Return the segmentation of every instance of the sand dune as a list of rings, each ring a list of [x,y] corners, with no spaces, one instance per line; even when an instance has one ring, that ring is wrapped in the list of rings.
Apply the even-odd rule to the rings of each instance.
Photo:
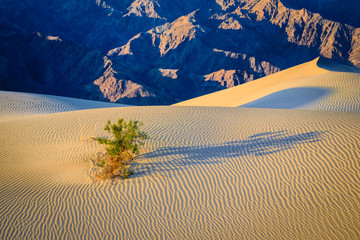
[[[360,149],[359,74],[348,68],[320,59],[316,60],[250,83],[168,107],[127,107],[109,108],[117,105],[82,100],[22,93],[0,92],[0,239],[356,239],[360,238]],[[94,182],[91,177],[95,170],[91,162],[98,152],[104,151],[103,147],[88,139],[94,136],[105,136],[103,128],[108,118],[114,121],[121,117],[128,119],[137,119],[144,122],[144,129],[150,136],[133,166],[135,173],[129,180]],[[197,107],[180,105],[205,105],[226,107]],[[300,109],[332,111],[305,111]],[[247,106],[237,108],[231,106]]]
[[[129,107],[119,108],[96,109],[49,114],[14,119],[0,122],[0,239],[357,239],[360,235],[360,170],[360,122],[358,113],[314,111],[201,107]],[[93,142],[85,141],[91,136],[104,136],[103,126],[107,119],[115,120],[120,117],[130,119],[137,118],[145,123],[144,129],[152,138],[146,142],[142,155],[138,157],[134,166],[135,175],[126,181],[108,182],[91,182],[91,158],[102,148]]]
[[[247,83],[242,85],[175,104],[175,106],[211,106],[234,107],[239,106],[253,108],[301,109],[314,110],[347,111],[360,112],[360,93],[359,89],[360,81],[360,72],[350,67],[344,66],[334,63],[322,58],[318,58],[312,61],[274,74],[252,82]]]
[[[16,118],[24,116],[53,113],[71,111],[86,109],[100,108],[115,107],[126,106],[126,105],[110,103],[95,101],[71,98],[56,96],[38,94],[0,91],[0,120],[7,120]]]

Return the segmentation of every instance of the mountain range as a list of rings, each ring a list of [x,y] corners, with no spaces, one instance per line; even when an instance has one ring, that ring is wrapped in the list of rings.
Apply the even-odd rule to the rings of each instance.
[[[53,1],[47,0],[25,0],[21,1],[3,0],[0,9],[0,90],[24,91],[139,105],[171,104],[248,82],[313,59],[320,56],[354,67],[360,68],[360,15],[360,3],[354,1],[326,0],[302,0],[298,1],[282,0],[193,0],[184,2],[179,0],[86,0],[82,1],[66,0]]]

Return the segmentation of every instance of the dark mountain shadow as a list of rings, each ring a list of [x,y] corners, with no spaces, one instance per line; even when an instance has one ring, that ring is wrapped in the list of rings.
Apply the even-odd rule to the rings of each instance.
[[[278,131],[276,132],[267,132],[251,136],[244,140],[233,141],[220,144],[213,144],[197,146],[181,147],[170,147],[160,148],[148,153],[140,155],[140,159],[145,159],[151,161],[148,163],[141,163],[135,162],[133,165],[136,170],[136,176],[142,176],[155,173],[162,173],[166,174],[170,172],[179,170],[187,166],[192,165],[219,163],[219,161],[227,161],[227,158],[235,158],[243,156],[264,156],[294,148],[301,144],[321,141],[323,133],[321,132],[315,131],[299,134],[292,134],[287,131]],[[167,159],[164,161],[160,161],[156,158]]]
[[[360,69],[357,69],[357,68],[345,65],[339,64],[330,59],[324,57],[320,57],[318,61],[317,62],[317,66],[324,69],[331,71],[354,73],[360,73]]]
[[[329,94],[330,90],[329,89],[321,88],[303,87],[298,88],[293,88],[284,90],[271,94],[259,99],[249,103],[240,106],[240,107],[255,108],[264,108],[287,109],[296,109],[311,103]]]
[[[71,1],[29,0],[17,1],[7,0],[0,7],[0,40],[0,89],[4,90],[32,92],[98,100],[104,100],[102,90],[93,82],[100,78],[119,81],[125,79],[137,84],[155,95],[156,99],[124,99],[117,102],[138,105],[157,105],[172,104],[223,89],[224,81],[206,82],[204,76],[223,69],[241,71],[240,83],[260,78],[284,69],[309,61],[322,54],[328,56],[343,64],[349,64],[349,54],[358,52],[358,42],[354,30],[342,24],[340,28],[334,23],[325,31],[325,26],[320,19],[302,24],[288,19],[283,24],[268,17],[258,21],[257,14],[245,8],[245,1],[236,1],[235,5],[225,10],[220,9],[221,3],[230,6],[230,1],[218,1],[198,0],[189,2],[161,0],[157,1],[155,8],[162,18],[154,18],[143,14],[145,10],[138,9],[140,14],[127,14],[131,5],[144,4],[148,1],[118,0],[100,1]],[[182,33],[185,28],[180,24],[167,32],[151,35],[148,31],[165,23],[172,24],[179,16],[187,15],[196,10],[190,22],[191,28]],[[153,78],[148,74],[159,69],[178,69],[181,73],[177,81],[159,77]],[[127,55],[105,55],[109,50],[122,47],[129,42],[130,49]],[[242,27],[231,29],[219,26],[231,18]],[[164,54],[160,52],[160,42],[165,44],[178,43]],[[331,32],[338,31],[334,38],[325,41],[321,36],[328,35],[327,31]],[[322,51],[326,45],[335,47],[330,51]],[[185,39],[167,37],[177,33]],[[322,7],[327,7],[326,0],[316,0],[322,2]],[[112,99],[120,92],[113,90]],[[300,0],[308,5],[313,1],[307,0]],[[233,12],[238,6],[241,14]],[[106,74],[115,70],[118,74]],[[110,83],[105,90],[110,91]],[[59,36],[58,40],[54,40],[54,36]],[[142,94],[134,93],[136,97]]]
[[[327,19],[352,25],[355,27],[360,27],[360,18],[359,14],[360,10],[360,1],[348,0],[299,0],[295,1],[291,0],[282,0],[281,2],[287,7],[300,10],[300,9],[305,8],[315,13],[318,13]]]

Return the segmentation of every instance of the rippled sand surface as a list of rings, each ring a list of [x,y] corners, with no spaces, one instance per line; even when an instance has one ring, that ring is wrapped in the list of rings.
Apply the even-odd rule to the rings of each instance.
[[[0,121],[0,239],[357,239],[360,235],[360,113],[319,111],[245,108],[200,107],[172,107],[128,107],[95,109],[37,115],[21,115]],[[145,122],[143,128],[150,136],[134,164],[135,174],[128,180],[97,182],[91,180],[92,168],[91,159],[103,148],[96,143],[87,140],[93,136],[105,136],[103,128],[108,118],[114,121],[121,117]]]
[[[8,120],[25,116],[34,115],[73,111],[86,109],[103,108],[114,107],[127,106],[127,105],[87,100],[64,97],[55,96],[30,93],[25,93],[4,91],[0,91],[0,121]]]

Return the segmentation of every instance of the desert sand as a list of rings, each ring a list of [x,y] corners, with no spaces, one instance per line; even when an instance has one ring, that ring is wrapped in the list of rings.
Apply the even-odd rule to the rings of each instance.
[[[15,92],[5,91],[0,91],[0,121],[6,119],[8,120],[20,117],[33,115],[54,113],[72,111],[88,109],[103,108],[113,107],[128,106],[123,104],[117,104],[105,102],[87,100],[72,98],[57,96],[46,95],[42,94],[26,93]]]
[[[345,111],[360,112],[360,93],[359,89],[360,81],[360,73],[358,69],[340,65],[323,58],[318,58],[311,61],[248,83],[224,90],[175,104],[175,106],[216,106],[262,108],[293,109],[316,110]]]
[[[332,78],[334,73],[340,80],[352,82],[360,78],[357,73],[343,72],[320,68],[315,61],[299,66],[318,70],[313,72],[284,70],[295,78],[274,78],[278,85],[268,84],[269,90],[261,89],[256,83],[246,84],[256,96],[245,95],[245,90],[239,90],[247,99],[229,93],[237,93],[237,87],[214,94],[217,101],[208,100],[210,106],[120,107],[116,108],[78,109],[56,113],[52,104],[36,105],[37,109],[15,110],[13,102],[19,102],[19,95],[9,94],[16,97],[5,97],[1,91],[0,144],[0,239],[356,239],[360,237],[360,117],[355,95],[359,94],[358,88],[346,88]],[[91,177],[94,171],[91,161],[104,147],[88,139],[94,136],[106,136],[103,127],[108,119],[114,121],[121,117],[128,119],[137,119],[144,122],[143,130],[150,136],[134,164],[134,175],[127,180],[111,181],[93,181]],[[260,99],[291,87],[316,88],[330,88],[330,94],[314,99],[309,95],[310,101],[293,109],[283,109],[244,107],[227,107],[253,103],[264,106]],[[198,98],[192,103],[207,105]],[[90,103],[83,108],[92,108]]]

